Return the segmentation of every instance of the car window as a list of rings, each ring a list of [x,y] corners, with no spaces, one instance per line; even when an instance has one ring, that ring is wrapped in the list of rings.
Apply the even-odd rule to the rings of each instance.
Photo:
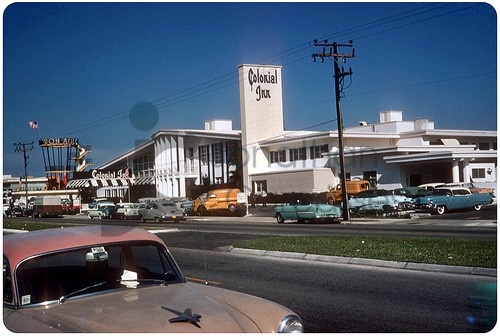
[[[365,198],[372,197],[372,192],[370,191],[363,191],[358,193],[353,197],[358,198]]]
[[[21,263],[16,270],[16,277],[18,289],[18,294],[21,305],[32,304],[56,300],[63,296],[89,286],[104,283],[110,286],[98,286],[95,290],[105,290],[126,287],[122,277],[127,273],[132,275],[134,279],[154,279],[175,282],[182,281],[182,277],[176,267],[172,259],[162,246],[151,243],[120,244],[105,245],[82,248],[35,257]]]

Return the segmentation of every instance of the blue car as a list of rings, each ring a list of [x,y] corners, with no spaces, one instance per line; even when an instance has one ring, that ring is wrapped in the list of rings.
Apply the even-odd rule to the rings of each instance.
[[[480,210],[483,205],[491,204],[493,201],[492,195],[488,193],[472,193],[468,188],[460,187],[441,187],[433,190],[431,194],[426,196],[417,198],[412,201],[416,211],[420,211],[429,212],[435,214],[442,214],[448,211],[468,209]]]
[[[295,220],[301,223],[308,222],[306,223],[317,222],[340,222],[340,218],[342,217],[342,212],[339,206],[332,205],[328,204],[312,203],[297,200],[281,206],[275,207],[274,211],[275,213],[274,217],[278,223],[283,223],[287,220]]]

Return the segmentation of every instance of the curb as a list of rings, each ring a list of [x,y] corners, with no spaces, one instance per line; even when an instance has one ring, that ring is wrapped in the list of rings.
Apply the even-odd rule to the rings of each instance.
[[[236,248],[229,246],[227,252],[246,255],[264,257],[288,259],[332,263],[337,264],[366,266],[379,267],[418,271],[445,273],[467,275],[485,276],[492,277],[497,277],[497,269],[493,268],[457,266],[417,263],[372,259],[336,256],[319,255],[293,252],[287,252],[264,250],[256,250],[252,249]]]

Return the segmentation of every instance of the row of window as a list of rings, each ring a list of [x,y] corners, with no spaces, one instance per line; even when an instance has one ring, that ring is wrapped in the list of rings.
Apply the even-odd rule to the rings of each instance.
[[[294,161],[307,160],[307,147],[296,148],[284,149],[276,151],[270,151],[270,162],[272,163],[283,162],[287,162],[287,151],[289,157],[288,161]],[[315,146],[309,146],[309,159],[315,159],[322,158],[322,154],[329,151],[328,145],[326,143],[325,145]]]

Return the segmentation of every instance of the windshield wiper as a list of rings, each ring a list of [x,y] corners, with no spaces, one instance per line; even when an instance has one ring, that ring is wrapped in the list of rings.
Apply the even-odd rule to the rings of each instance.
[[[102,282],[85,287],[65,295],[61,296],[58,301],[59,304],[63,303],[68,299],[74,296],[93,288],[96,288],[114,282],[148,282],[152,282],[159,283],[162,285],[166,285],[167,281],[166,280],[156,279],[145,279],[139,278],[141,279],[119,279],[112,281],[108,281]]]
[[[61,296],[58,301],[60,304],[65,302],[69,298],[93,288],[99,287],[101,286],[110,283],[107,281],[103,282],[88,286],[70,293],[66,295]]]

